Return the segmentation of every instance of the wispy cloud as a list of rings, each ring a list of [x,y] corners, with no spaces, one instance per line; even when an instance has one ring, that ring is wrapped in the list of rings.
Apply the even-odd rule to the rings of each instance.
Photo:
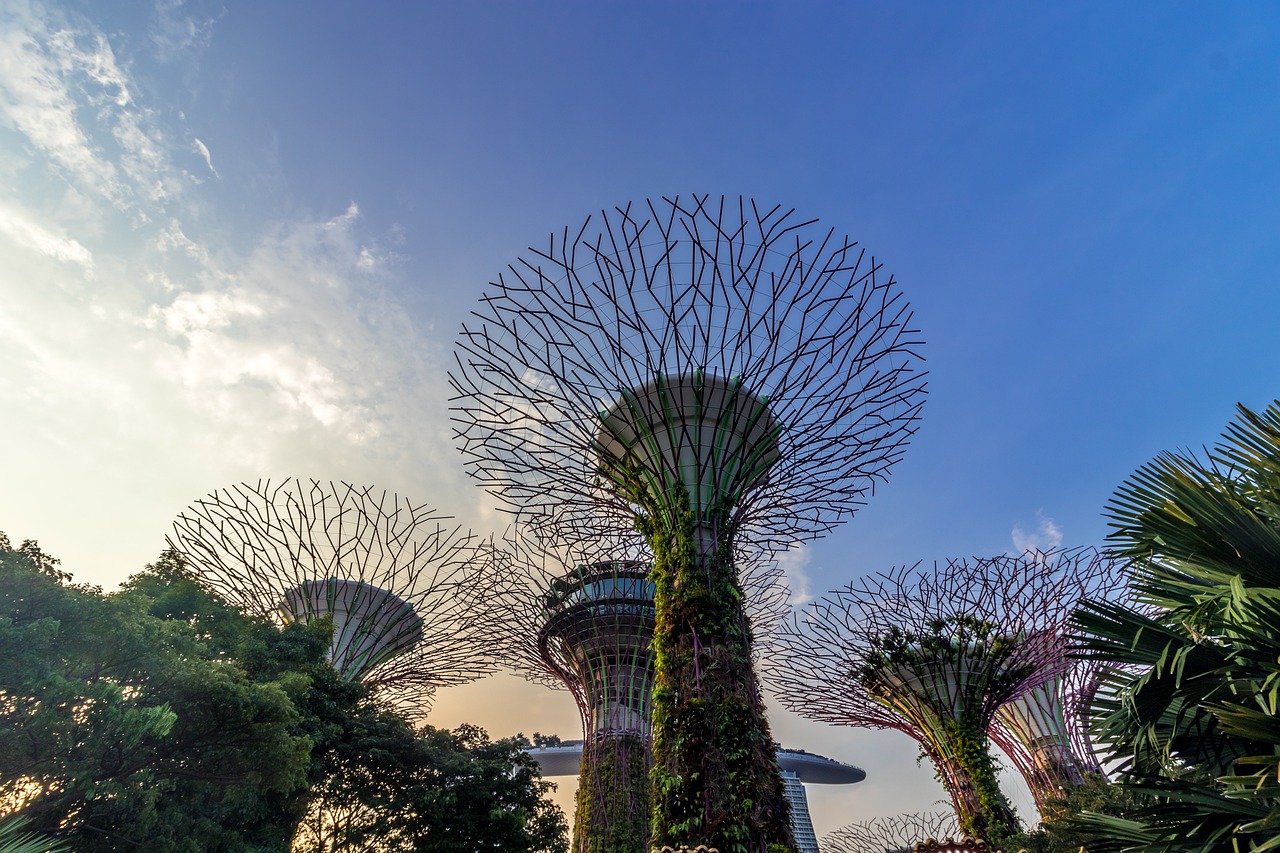
[[[778,566],[782,569],[791,592],[790,604],[794,610],[813,600],[810,577],[807,571],[812,559],[811,548],[802,544],[797,544],[777,557]]]
[[[0,122],[19,132],[57,174],[81,191],[122,208],[135,199],[154,202],[168,198],[179,185],[172,169],[166,142],[152,121],[151,112],[135,103],[132,86],[106,35],[71,19],[56,18],[41,8],[17,3],[0,22]],[[134,209],[134,215],[146,215],[146,210]]]
[[[213,164],[211,155],[209,150],[205,143],[198,138],[193,138],[193,146],[196,151],[203,159],[211,173],[216,177],[221,177]]]
[[[0,122],[21,145],[3,159],[7,186],[0,188],[0,234],[6,261],[0,272],[0,394],[7,400],[0,460],[10,481],[23,483],[21,505],[0,493],[0,515],[58,511],[70,488],[97,507],[92,522],[114,537],[159,526],[186,501],[240,478],[289,474],[346,477],[398,486],[414,472],[434,472],[414,497],[444,506],[481,503],[452,462],[441,348],[425,339],[394,297],[397,234],[371,234],[354,202],[330,215],[280,221],[253,235],[222,233],[203,215],[198,181],[173,166],[176,157],[197,153],[216,176],[209,148],[185,128],[161,123],[162,110],[148,102],[106,35],[84,22],[16,3],[13,12],[0,16]],[[109,496],[124,491],[132,496],[127,508]]]
[[[208,45],[212,37],[215,19],[210,17],[199,17],[188,14],[183,0],[162,0],[156,4],[149,35],[159,58],[163,61],[167,61],[186,51],[200,49]]]
[[[84,268],[87,272],[92,273],[94,264],[92,254],[84,245],[62,233],[57,233],[35,221],[31,216],[0,201],[0,233],[22,247],[59,261],[76,264]]]
[[[1014,526],[1011,532],[1012,543],[1016,552],[1021,553],[1031,550],[1046,551],[1059,547],[1062,543],[1063,537],[1061,530],[1052,518],[1047,517],[1038,511],[1036,515],[1036,525],[1033,531],[1028,531],[1018,525]]]

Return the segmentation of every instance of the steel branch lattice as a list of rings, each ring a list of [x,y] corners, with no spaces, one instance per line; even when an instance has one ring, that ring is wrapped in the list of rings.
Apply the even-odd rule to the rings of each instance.
[[[819,848],[825,853],[909,853],[917,843],[925,842],[931,839],[941,841],[960,837],[960,829],[953,812],[936,812],[932,813],[908,813],[849,824],[823,837]]]
[[[928,572],[916,566],[898,568],[855,582],[816,601],[774,635],[774,654],[766,660],[766,675],[782,704],[800,714],[836,724],[897,729],[916,739],[947,777],[936,731],[966,703],[979,703],[978,715],[987,722],[992,739],[1010,756],[1040,801],[1050,783],[1055,791],[1071,781],[1052,768],[1071,770],[1062,757],[1077,756],[1085,769],[1093,769],[1079,723],[1076,702],[1087,675],[1066,658],[1062,634],[1069,617],[1082,598],[1113,597],[1123,584],[1117,563],[1093,549],[1078,549],[949,562]],[[986,690],[980,661],[962,653],[940,660],[926,673],[904,674],[876,680],[873,691],[864,675],[869,660],[874,660],[886,635],[926,635],[941,620],[969,617],[991,625],[997,635],[1017,640],[997,663],[1003,671],[1023,674],[1006,680],[1001,691]]]
[[[539,641],[547,622],[546,598],[556,580],[579,578],[588,566],[608,564],[649,566],[652,559],[643,542],[634,536],[613,536],[601,529],[591,536],[583,534],[572,538],[577,546],[550,547],[514,533],[497,542],[488,543],[481,549],[485,556],[481,560],[484,586],[490,590],[491,609],[495,615],[486,622],[486,644],[500,654],[504,663],[530,681],[573,693],[583,721],[584,733],[589,733],[596,712],[571,663],[554,654],[550,659]],[[790,592],[779,564],[758,551],[749,551],[736,557],[746,613],[756,637],[767,637],[790,610]]]
[[[778,429],[778,460],[736,500],[733,525],[758,546],[786,548],[798,540],[819,535],[854,513],[900,455],[915,429],[925,390],[910,309],[891,276],[860,246],[778,207],[760,208],[751,200],[695,196],[657,199],[604,212],[574,230],[566,229],[501,274],[461,332],[453,372],[456,431],[470,473],[498,496],[534,536],[559,541],[580,527],[574,520],[601,512],[623,531],[632,527],[636,506],[600,482],[595,445],[603,414],[627,394],[665,377],[686,378],[697,372],[717,381],[740,381],[747,394],[766,402]]]
[[[168,541],[205,585],[229,601],[260,617],[306,619],[333,614],[336,633],[330,655],[339,671],[388,693],[408,709],[424,714],[437,687],[467,682],[493,670],[496,664],[480,640],[477,627],[484,622],[488,597],[473,559],[472,536],[437,511],[385,490],[314,480],[288,479],[244,483],[211,493],[180,513]],[[350,619],[344,629],[338,610],[362,610],[363,619]],[[388,648],[354,662],[354,655],[379,642]]]

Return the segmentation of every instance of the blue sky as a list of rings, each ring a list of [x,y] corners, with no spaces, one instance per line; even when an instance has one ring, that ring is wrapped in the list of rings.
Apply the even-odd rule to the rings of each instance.
[[[993,554],[1030,544],[1098,544],[1106,531],[1101,507],[1127,474],[1162,449],[1212,442],[1239,401],[1260,408],[1280,394],[1275,271],[1280,264],[1280,11],[1268,4],[1092,3],[535,3],[408,4],[177,2],[115,4],[0,1],[0,531],[38,539],[81,579],[112,586],[159,553],[169,521],[194,498],[239,480],[296,475],[373,482],[449,509],[484,534],[505,524],[465,476],[449,435],[445,375],[456,330],[487,282],[529,245],[601,208],[664,193],[723,192],[791,206],[859,239],[895,274],[916,310],[932,378],[920,432],[888,483],[851,523],[788,559],[797,593],[818,594],[861,573],[921,559]],[[811,791],[820,835],[849,820],[929,805],[941,795],[904,736],[830,730],[774,712],[784,741],[866,766],[868,781],[851,790]],[[577,719],[567,699],[505,676],[440,696],[436,723],[476,718],[495,732],[573,730]]]

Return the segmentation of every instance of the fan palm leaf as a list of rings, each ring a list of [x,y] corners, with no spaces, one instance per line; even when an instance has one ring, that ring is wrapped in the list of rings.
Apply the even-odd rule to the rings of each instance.
[[[1264,850],[1280,847],[1280,656],[1280,400],[1259,414],[1242,407],[1218,444],[1201,457],[1189,452],[1163,452],[1120,487],[1107,509],[1115,552],[1130,559],[1134,607],[1088,601],[1074,619],[1074,653],[1102,662],[1101,686],[1089,710],[1092,735],[1125,786],[1151,803],[1122,818],[1084,814],[1073,823],[1099,838],[1098,849],[1169,853]]]

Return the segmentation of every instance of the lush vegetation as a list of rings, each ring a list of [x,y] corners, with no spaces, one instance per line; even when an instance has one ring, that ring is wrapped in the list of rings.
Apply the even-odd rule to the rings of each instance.
[[[1070,825],[1091,835],[1088,849],[1183,852],[1268,850],[1280,845],[1280,719],[1276,715],[1280,694],[1280,402],[1257,414],[1242,407],[1218,445],[1202,454],[1166,452],[1136,472],[1120,489],[1109,508],[1115,547],[1131,559],[1136,607],[1093,602],[1077,616],[1080,649],[1110,664],[1093,704],[1094,736],[1133,804],[1119,816],[1086,811]]]
[[[1019,831],[1018,819],[999,786],[988,731],[995,709],[1027,678],[1031,663],[1013,664],[1016,638],[1001,635],[994,624],[967,615],[932,620],[923,631],[915,632],[895,628],[880,637],[862,665],[859,677],[870,695],[914,722],[923,737],[922,748],[935,766],[938,777],[951,798],[963,833],[1000,845]]]
[[[701,554],[695,540],[695,518],[682,491],[674,500],[683,509],[674,515],[649,493],[638,475],[631,478],[633,500],[647,510],[637,524],[654,553],[655,611],[655,687],[653,699],[653,819],[649,830],[654,845],[704,844],[727,853],[770,853],[793,850],[788,809],[776,763],[776,751],[764,714],[751,660],[751,633],[735,571],[726,507],[697,522],[717,532],[718,548],[711,554]]]
[[[651,810],[649,773],[651,761],[650,745],[638,734],[593,737],[584,744],[584,754],[576,797],[573,850],[577,853],[646,853]]]
[[[564,816],[542,797],[548,788],[517,741],[490,742],[479,729],[417,730],[354,683],[338,679],[326,661],[329,626],[275,625],[248,617],[201,589],[172,552],[130,580],[116,594],[77,584],[31,541],[15,548],[0,534],[0,763],[0,815],[21,816],[27,830],[65,841],[75,851],[137,850],[170,853],[311,850],[403,850],[460,853],[480,850],[564,851]]]

